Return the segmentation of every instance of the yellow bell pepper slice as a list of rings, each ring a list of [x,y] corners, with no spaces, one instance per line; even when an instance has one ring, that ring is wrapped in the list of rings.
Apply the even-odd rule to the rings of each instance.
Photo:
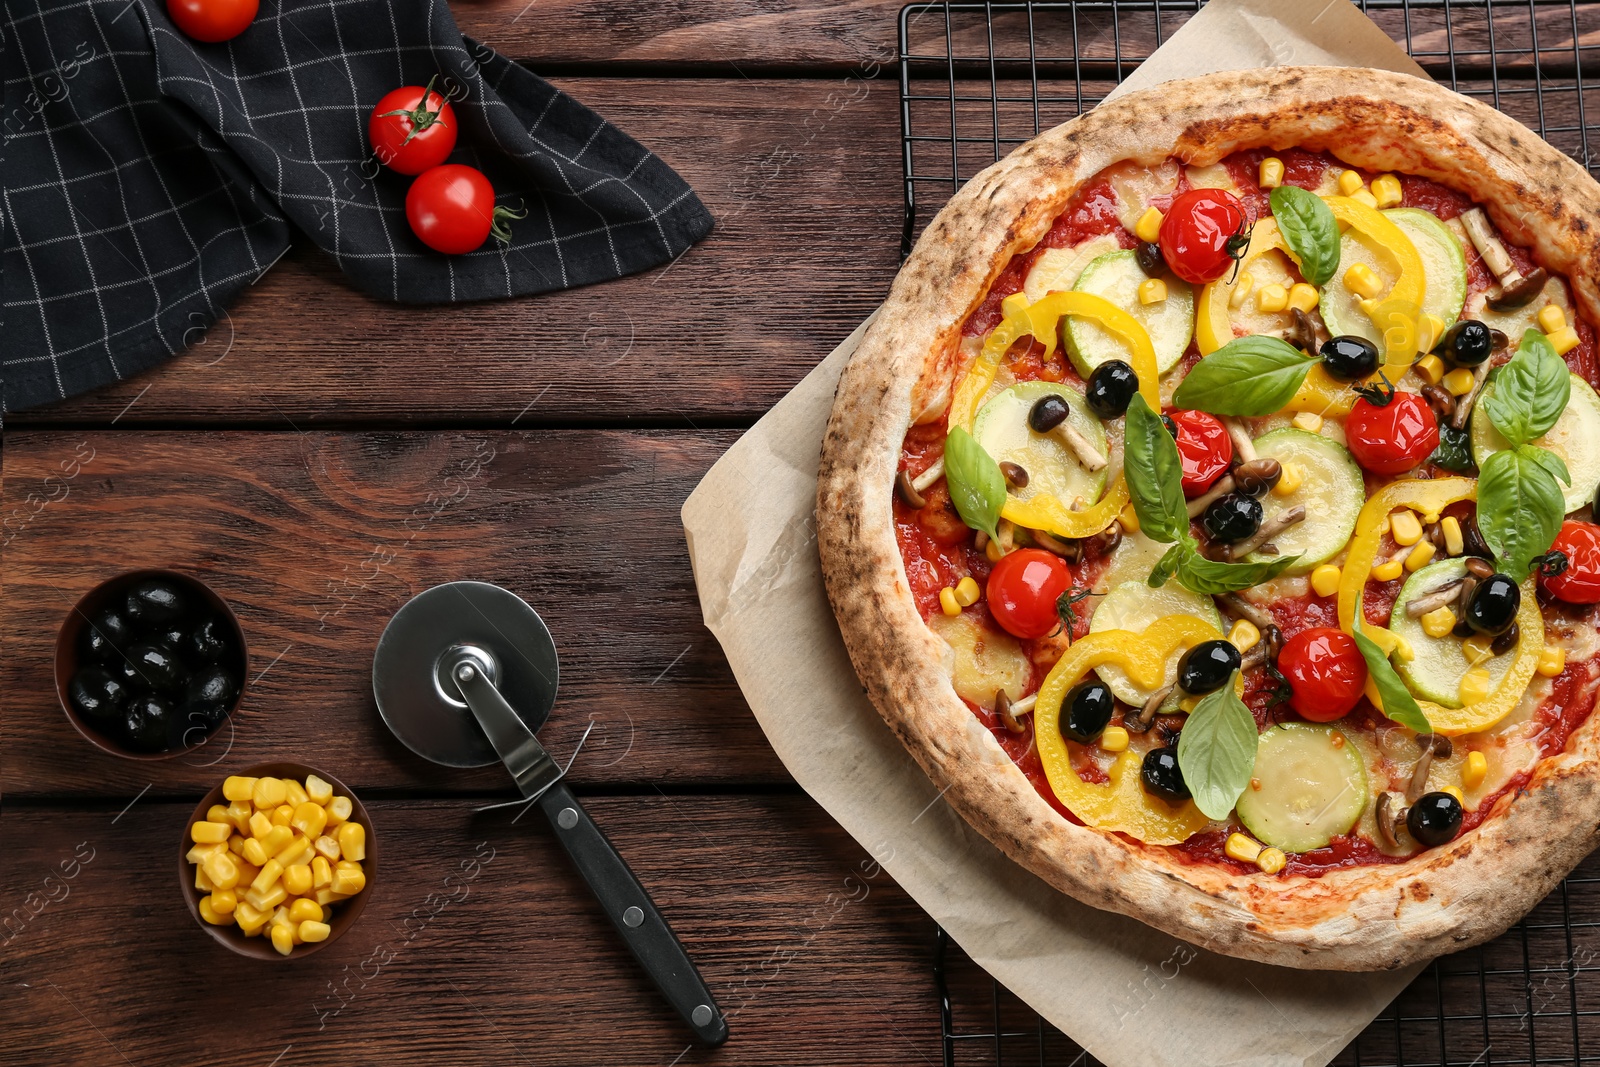
[[[1413,318],[1420,316],[1426,289],[1426,275],[1422,260],[1413,243],[1402,230],[1376,209],[1345,196],[1329,196],[1324,199],[1335,218],[1369,237],[1393,258],[1398,272],[1398,277],[1384,303],[1398,302],[1410,307]],[[1379,330],[1385,330],[1385,323],[1373,319]],[[1394,360],[1385,360],[1392,365]]]
[[[1390,629],[1366,622],[1361,605],[1366,582],[1384,533],[1384,519],[1397,508],[1406,507],[1424,514],[1437,514],[1450,504],[1476,498],[1477,482],[1469,478],[1456,477],[1425,480],[1401,480],[1384,487],[1368,500],[1358,518],[1355,535],[1350,544],[1337,595],[1340,627],[1350,633],[1359,619],[1363,633],[1390,654],[1399,642]],[[1544,627],[1531,578],[1523,586],[1523,602],[1518,618],[1520,637],[1517,656],[1498,687],[1484,699],[1460,708],[1447,708],[1430,701],[1418,700],[1419,707],[1436,733],[1461,734],[1487,730],[1511,711],[1523,697],[1544,647]],[[1366,695],[1380,708],[1381,703],[1375,686],[1369,678]]]
[[[1026,313],[1027,303],[1024,294],[1016,293],[1002,300],[1003,319],[986,338],[979,355],[954,392],[948,419],[948,426],[970,430],[980,403],[993,381],[1002,357],[1015,341],[1031,331],[1032,325]]]
[[[1195,338],[1201,355],[1208,355],[1234,339],[1232,322],[1229,312],[1231,296],[1239,281],[1248,271],[1248,264],[1268,250],[1279,249],[1289,253],[1275,220],[1269,217],[1260,219],[1251,231],[1251,240],[1237,268],[1223,278],[1208,284],[1202,289],[1197,309]]]
[[[1067,744],[1059,729],[1060,706],[1068,690],[1095,666],[1106,662],[1123,668],[1137,686],[1154,688],[1162,683],[1167,660],[1175,649],[1222,636],[1210,623],[1192,616],[1172,616],[1154,623],[1141,634],[1118,630],[1094,632],[1074,642],[1052,669],[1039,692],[1034,710],[1035,740],[1045,774],[1058,801],[1086,824],[1103,830],[1121,832],[1150,844],[1178,844],[1210,824],[1191,800],[1175,807],[1145,794],[1139,779],[1139,755],[1125,751],[1110,768],[1108,785],[1085,783],[1073,768]]]

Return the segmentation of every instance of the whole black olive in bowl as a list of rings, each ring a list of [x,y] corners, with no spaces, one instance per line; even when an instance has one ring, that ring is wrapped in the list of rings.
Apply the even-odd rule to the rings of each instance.
[[[90,719],[102,724],[112,722],[130,700],[130,690],[124,678],[100,666],[90,665],[81,668],[74,674],[69,685],[69,697],[77,710]]]
[[[83,658],[92,661],[106,663],[117,663],[122,657],[122,653],[135,639],[133,628],[121,613],[109,609],[101,612],[84,627],[81,642]]]
[[[139,642],[127,649],[127,660],[133,665],[134,674],[129,683],[154,693],[169,694],[180,692],[188,683],[190,675],[188,670],[174,652],[164,644],[153,642]]]
[[[157,752],[166,749],[174,721],[174,712],[171,704],[160,697],[148,694],[136,697],[129,702],[123,713],[123,735],[127,744],[136,750],[146,752]]]
[[[181,651],[193,664],[218,662],[226,653],[229,647],[228,629],[221,620],[214,617],[203,620],[194,627]]]
[[[139,627],[161,627],[183,619],[188,609],[188,599],[177,583],[163,579],[147,579],[136,584],[127,594],[124,610],[130,622]]]

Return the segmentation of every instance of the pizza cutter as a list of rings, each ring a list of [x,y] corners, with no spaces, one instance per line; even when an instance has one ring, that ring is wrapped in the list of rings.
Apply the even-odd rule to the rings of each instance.
[[[503,762],[523,795],[545,812],[557,837],[629,949],[696,1036],[709,1045],[721,1044],[729,1034],[726,1021],[689,956],[632,872],[563,781],[563,772],[535,735],[555,704],[559,662],[551,635],[539,615],[517,595],[489,583],[462,581],[436,586],[415,596],[391,619],[378,643],[373,666],[373,688],[380,715],[401,742],[421,757],[449,767],[468,768]]]

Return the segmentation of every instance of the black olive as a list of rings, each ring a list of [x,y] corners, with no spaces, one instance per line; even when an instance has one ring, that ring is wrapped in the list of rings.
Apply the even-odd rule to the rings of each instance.
[[[1108,687],[1100,681],[1086,681],[1074,687],[1067,695],[1063,703],[1064,710],[1061,720],[1061,733],[1067,738],[1081,744],[1091,743],[1102,734],[1111,719],[1114,709],[1114,700]]]
[[[1089,377],[1086,387],[1085,397],[1089,407],[1099,418],[1108,420],[1123,416],[1139,387],[1137,375],[1126,362],[1113,359],[1105,362],[1096,367]]]
[[[1029,412],[1028,423],[1031,429],[1039,433],[1049,432],[1065,420],[1071,412],[1066,402],[1059,394],[1049,393],[1034,403]]]
[[[1183,779],[1177,756],[1177,745],[1172,745],[1150,750],[1144,758],[1141,769],[1141,782],[1146,792],[1170,803],[1177,804],[1189,799],[1191,794]]]
[[[1379,364],[1379,354],[1377,348],[1365,338],[1354,335],[1334,336],[1320,346],[1319,356],[1328,375],[1340,381],[1354,381],[1368,377],[1377,371]]]
[[[142,751],[159,751],[167,747],[167,742],[173,719],[173,707],[164,699],[151,695],[143,695],[130,700],[123,714],[123,737],[129,747]]]
[[[1174,420],[1166,414],[1162,414],[1160,418],[1164,426],[1172,437],[1176,440],[1178,437],[1178,427]]]
[[[1494,342],[1490,328],[1482,322],[1474,319],[1463,319],[1447,330],[1438,343],[1433,347],[1432,352],[1443,356],[1459,366],[1476,366],[1487,360],[1494,350]]]
[[[122,656],[121,650],[126,649],[135,639],[134,631],[123,615],[116,611],[108,609],[97,615],[84,630],[82,647],[84,656],[94,661],[113,663]]]
[[[149,636],[149,640],[163,645],[181,657],[185,653],[190,633],[185,628],[174,626],[169,626],[162,628]]]
[[[212,666],[203,669],[192,677],[187,686],[186,697],[188,704],[197,705],[226,704],[232,701],[238,692],[238,680],[230,671],[218,666]]]
[[[1240,667],[1242,658],[1238,648],[1229,641],[1218,639],[1200,642],[1183,655],[1178,668],[1178,686],[1190,695],[1204,695],[1221,688]]]
[[[1592,515],[1595,520],[1600,521],[1600,487],[1597,487],[1595,498],[1591,503],[1591,507]]]
[[[140,582],[128,595],[125,609],[128,619],[136,625],[151,629],[162,628],[181,619],[187,611],[187,600],[183,592],[173,583],[157,579]]]
[[[214,662],[223,658],[232,648],[231,636],[220,620],[214,617],[205,620],[195,627],[184,646],[183,651],[195,661],[203,663]]]
[[[128,658],[133,668],[135,683],[155,692],[172,693],[181,691],[189,682],[189,673],[172,650],[161,644],[142,642],[132,646],[128,651]]]
[[[1254,535],[1260,527],[1264,513],[1262,504],[1256,499],[1243,493],[1230,492],[1213,501],[1203,514],[1202,525],[1206,534],[1213,542],[1232,543],[1242,541]]]
[[[1136,248],[1136,261],[1141,270],[1147,275],[1153,277],[1164,272],[1167,267],[1158,242],[1140,242]]]
[[[93,720],[108,721],[115,717],[126,705],[131,695],[128,686],[122,678],[103,667],[90,665],[80,668],[71,678],[68,691],[71,702],[82,714]]]
[[[1450,793],[1440,791],[1426,794],[1411,806],[1406,817],[1407,828],[1413,838],[1425,847],[1437,847],[1454,839],[1460,829],[1463,816],[1462,804]]]
[[[1466,621],[1473,631],[1480,634],[1495,636],[1505,633],[1514,622],[1521,605],[1521,592],[1519,586],[1507,574],[1495,573],[1480,582],[1467,606]]]
[[[187,703],[185,707],[185,722],[190,730],[197,728],[207,734],[216,729],[228,716],[230,706],[226,703]],[[199,740],[197,736],[191,736],[185,743],[195,742]]]

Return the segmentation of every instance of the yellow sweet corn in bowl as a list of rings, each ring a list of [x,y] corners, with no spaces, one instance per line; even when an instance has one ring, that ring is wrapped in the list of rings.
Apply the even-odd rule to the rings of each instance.
[[[213,939],[240,955],[274,960],[309,955],[338,938],[356,920],[365,905],[377,872],[376,844],[368,812],[349,789],[330,774],[302,764],[270,762],[230,775],[201,801],[186,824],[179,854],[179,883],[191,914]]]

